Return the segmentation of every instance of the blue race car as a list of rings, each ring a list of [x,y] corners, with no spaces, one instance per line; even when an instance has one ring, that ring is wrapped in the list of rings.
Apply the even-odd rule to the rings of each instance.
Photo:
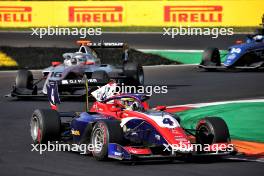
[[[262,21],[262,28],[258,29],[256,33],[253,35],[249,35],[244,43],[241,41],[237,41],[237,44],[232,46],[228,49],[228,53],[223,55],[220,55],[219,49],[211,47],[206,49],[203,53],[202,60],[199,66],[201,68],[203,68],[209,71],[219,69],[227,69],[225,68],[232,69],[236,68],[241,69],[257,69],[264,68],[264,16],[263,14]],[[221,57],[226,57],[226,58],[222,64],[221,62]]]

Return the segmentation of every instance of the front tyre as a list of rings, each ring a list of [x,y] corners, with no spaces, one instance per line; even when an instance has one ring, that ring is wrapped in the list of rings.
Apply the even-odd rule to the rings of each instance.
[[[59,115],[57,111],[52,110],[48,109],[38,109],[33,112],[30,122],[30,130],[32,139],[35,144],[39,143],[39,144],[43,143],[47,143],[49,141],[53,141],[58,140],[60,139],[61,125],[61,120]]]
[[[221,66],[221,62],[219,49],[217,48],[208,48],[204,50],[202,57],[202,63],[201,61],[200,65],[209,66]]]
[[[31,71],[24,69],[23,70],[19,70],[17,73],[15,86],[17,87],[15,88],[22,88],[33,89],[33,75]]]
[[[218,117],[207,117],[205,118],[200,120],[196,128],[196,143],[201,144],[208,144],[210,145],[216,143],[229,143],[230,141],[230,137],[229,130],[227,125],[223,119]]]
[[[93,143],[94,149],[92,152],[93,157],[98,160],[100,161],[105,160],[108,158],[108,147],[109,143],[115,143],[122,144],[123,138],[123,132],[120,126],[120,122],[115,120],[108,120],[104,121],[100,121],[95,124],[92,131],[91,140],[92,145]]]

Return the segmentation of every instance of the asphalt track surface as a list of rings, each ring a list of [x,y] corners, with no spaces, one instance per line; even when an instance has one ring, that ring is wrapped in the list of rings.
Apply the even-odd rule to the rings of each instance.
[[[237,39],[243,39],[247,36],[244,34],[237,34],[230,36],[220,36],[215,39],[210,36],[175,36],[175,38],[171,38],[171,36],[160,33],[104,33],[99,36],[87,36],[86,40],[97,41],[103,40],[109,42],[124,42],[128,43],[130,47],[138,49],[181,49],[190,50],[197,49],[202,50],[208,47],[217,47],[221,49],[226,49],[230,46],[234,44]],[[40,40],[39,36],[33,35],[29,32],[28,33],[22,32],[0,32],[0,46],[9,46],[26,47],[30,46],[43,47],[76,47],[76,43],[74,41],[80,40],[79,36],[44,36]]]
[[[33,110],[37,108],[48,108],[48,103],[44,100],[24,101],[20,100],[3,98],[3,95],[9,93],[11,85],[13,84],[15,76],[15,72],[0,72],[0,97],[0,122],[1,126],[0,131],[0,176],[6,176],[10,175],[41,176],[53,175],[60,176],[91,176],[96,175],[135,176],[148,175],[155,176],[168,175],[199,176],[213,175],[217,176],[230,175],[234,176],[251,175],[263,175],[264,163],[225,159],[208,161],[203,159],[195,160],[191,162],[186,162],[176,161],[172,163],[168,162],[141,162],[134,165],[122,163],[115,161],[99,162],[88,156],[69,152],[46,152],[41,155],[36,152],[31,152],[31,139],[29,131],[29,119]],[[169,105],[227,100],[255,98],[259,98],[263,97],[264,84],[263,79],[263,72],[215,72],[211,73],[199,71],[193,66],[158,66],[154,67],[145,67],[144,69],[146,76],[146,84],[159,85],[170,85],[169,93],[165,95],[154,95],[150,101],[151,106],[163,104]],[[62,111],[79,111],[85,108],[82,102],[68,101],[59,106]]]

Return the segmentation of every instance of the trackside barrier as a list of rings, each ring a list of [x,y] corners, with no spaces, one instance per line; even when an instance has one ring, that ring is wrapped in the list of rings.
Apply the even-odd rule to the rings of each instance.
[[[191,1],[185,0],[183,1],[99,1],[68,1],[64,2],[58,1],[26,1],[19,2],[9,1],[4,1],[0,2],[0,27],[24,27],[69,26],[123,26],[202,26],[258,26],[260,22],[261,17],[264,12],[264,0],[253,0],[249,1],[243,0],[233,0]]]

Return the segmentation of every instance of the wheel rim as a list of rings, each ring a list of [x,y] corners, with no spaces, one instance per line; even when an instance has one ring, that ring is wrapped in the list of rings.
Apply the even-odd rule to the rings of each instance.
[[[40,138],[40,132],[39,119],[35,116],[33,116],[30,126],[31,126],[31,135],[33,140],[36,141],[38,140],[39,142]]]
[[[210,131],[208,127],[203,125],[203,127],[202,125],[199,129],[199,138],[201,143],[204,144],[212,144],[213,142],[214,136]]]
[[[93,136],[93,144],[95,148],[94,153],[100,153],[102,151],[104,142],[104,133],[103,129],[99,128],[98,128],[94,131]]]

